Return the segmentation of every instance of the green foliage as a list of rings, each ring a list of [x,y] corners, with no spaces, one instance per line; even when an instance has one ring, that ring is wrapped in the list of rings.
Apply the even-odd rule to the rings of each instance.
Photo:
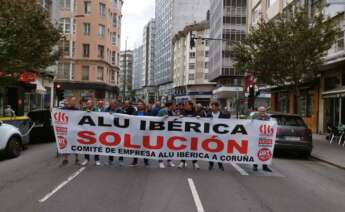
[[[310,81],[316,78],[322,65],[324,56],[327,54],[327,50],[334,44],[338,30],[334,22],[327,20],[324,15],[320,13],[310,17],[307,8],[289,8],[284,12],[273,20],[268,22],[260,21],[256,27],[252,28],[247,38],[240,42],[234,44],[233,49],[232,56],[237,63],[236,66],[239,70],[246,71],[254,75],[258,81],[268,85],[279,86],[287,86],[296,88],[302,83]]]
[[[34,71],[38,73],[56,62],[59,58],[60,54],[56,46],[60,38],[60,31],[51,23],[48,12],[39,4],[37,0],[0,0],[0,71],[8,73],[15,77],[21,72],[26,71]],[[2,80],[8,80],[3,78]]]

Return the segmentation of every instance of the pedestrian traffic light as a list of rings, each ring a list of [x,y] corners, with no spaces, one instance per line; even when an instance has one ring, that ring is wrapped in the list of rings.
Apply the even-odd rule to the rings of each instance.
[[[195,46],[195,38],[192,32],[190,32],[190,49],[193,49]]]

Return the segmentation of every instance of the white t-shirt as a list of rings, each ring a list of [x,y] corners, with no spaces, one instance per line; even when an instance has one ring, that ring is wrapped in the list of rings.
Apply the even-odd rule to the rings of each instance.
[[[212,113],[212,117],[215,118],[219,118],[220,114],[220,112],[214,113],[213,111]]]

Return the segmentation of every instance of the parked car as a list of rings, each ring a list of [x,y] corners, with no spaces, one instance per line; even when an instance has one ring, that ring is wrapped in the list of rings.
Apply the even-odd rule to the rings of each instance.
[[[23,137],[21,133],[18,128],[12,125],[8,124],[6,124],[2,121],[0,121],[0,151],[5,153],[6,155],[7,156],[11,158],[18,157],[23,149],[24,145],[28,144],[29,140],[30,139],[23,139]]]
[[[42,109],[38,110],[35,110],[28,113],[28,117],[36,124],[30,133],[30,139],[32,143],[43,142],[55,142],[55,137],[51,119],[51,113],[49,109]]]
[[[312,132],[306,125],[304,121],[300,116],[292,114],[276,113],[271,113],[267,115],[269,115],[272,120],[277,122],[278,126],[275,145],[274,149],[275,153],[282,151],[290,153],[296,153],[301,155],[306,158],[310,156],[313,147],[312,142]],[[257,113],[251,113],[250,116],[253,120],[257,115]]]

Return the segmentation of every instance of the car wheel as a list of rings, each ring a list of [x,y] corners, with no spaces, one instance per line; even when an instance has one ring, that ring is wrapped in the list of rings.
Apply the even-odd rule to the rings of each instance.
[[[18,137],[14,136],[15,137],[11,137],[8,143],[6,150],[7,156],[11,158],[14,158],[19,156],[22,150],[22,147],[20,139]]]
[[[301,154],[301,156],[305,159],[309,159],[311,155],[311,151],[307,151]]]

